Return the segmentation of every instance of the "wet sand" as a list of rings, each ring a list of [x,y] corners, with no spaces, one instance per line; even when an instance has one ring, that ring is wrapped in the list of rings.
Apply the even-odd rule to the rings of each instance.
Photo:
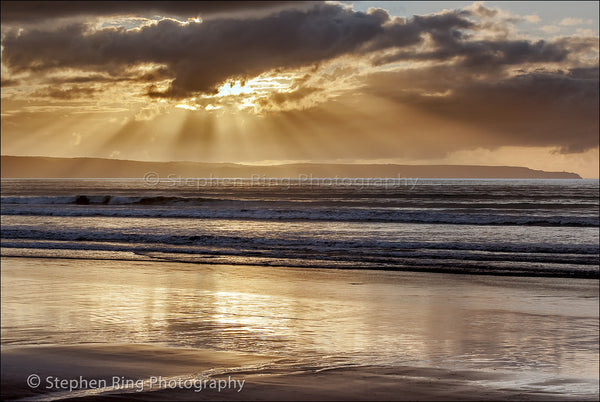
[[[219,266],[154,262],[2,258],[2,400],[32,397],[36,400],[82,399],[93,400],[574,400],[598,400],[598,281],[554,278],[496,278],[475,276],[393,272],[268,268],[247,266]],[[149,386],[152,376],[187,380],[245,380],[242,392],[225,388],[219,392],[204,385],[202,390]],[[70,392],[55,386],[47,389],[46,376],[62,379],[106,380],[108,384],[91,390]],[[142,387],[112,388],[112,377],[141,381]],[[40,375],[40,383],[34,390],[25,383],[29,374]]]
[[[268,363],[272,357],[240,353],[167,347],[152,345],[88,344],[84,345],[58,346],[2,347],[2,400],[17,400],[23,398],[34,400],[199,400],[565,400],[564,395],[541,391],[490,387],[481,384],[491,380],[502,380],[504,375],[471,371],[456,371],[434,368],[401,366],[397,367],[352,367],[323,370],[305,368],[295,372],[289,372]],[[198,393],[194,387],[179,386],[149,385],[148,378],[160,376],[167,379],[200,379],[244,382],[242,387],[218,389],[201,389]],[[55,386],[56,379],[74,381],[81,385],[82,378],[87,381],[106,380],[107,387],[92,386],[85,390],[70,390]],[[113,376],[134,380],[146,379],[145,386],[113,389]],[[38,387],[27,386],[27,379],[33,372],[42,379]],[[218,367],[224,367],[227,372],[219,372]],[[587,399],[573,396],[572,400]]]

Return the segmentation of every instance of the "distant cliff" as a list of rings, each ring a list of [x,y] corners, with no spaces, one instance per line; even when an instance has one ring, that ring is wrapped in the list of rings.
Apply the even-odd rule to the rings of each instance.
[[[454,165],[408,165],[386,164],[329,164],[311,163],[259,166],[221,163],[177,162],[147,162],[124,160],[93,158],[66,158],[1,156],[1,178],[141,178],[151,172],[160,178],[175,177],[240,177],[307,178],[340,177],[409,178],[514,178],[537,179],[581,179],[578,174],[566,172],[549,172],[521,167]]]

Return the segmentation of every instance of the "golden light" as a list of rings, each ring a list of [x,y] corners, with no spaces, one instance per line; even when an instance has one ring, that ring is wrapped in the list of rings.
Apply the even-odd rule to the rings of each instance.
[[[211,111],[221,109],[225,106],[229,111],[234,110],[254,109],[255,113],[259,110],[258,103],[259,99],[265,99],[276,93],[283,93],[295,91],[294,83],[297,78],[297,74],[292,73],[285,75],[274,75],[270,72],[245,81],[241,80],[228,81],[222,84],[214,95],[203,95],[199,98],[212,101],[206,106],[204,106],[204,110]]]
[[[199,109],[195,106],[190,105],[183,103],[179,104],[178,104],[174,107],[188,110],[197,110]]]

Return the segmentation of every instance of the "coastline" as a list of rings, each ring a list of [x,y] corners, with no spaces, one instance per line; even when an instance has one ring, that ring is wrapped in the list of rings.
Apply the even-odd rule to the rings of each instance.
[[[248,178],[257,183],[274,178],[298,179],[302,184],[318,178],[393,178],[397,179],[410,178],[487,179],[583,179],[578,173],[538,170],[520,166],[454,165],[361,164],[325,163],[292,163],[276,165],[247,165],[236,163],[207,163],[187,161],[171,162],[153,162],[104,158],[70,158],[1,155],[2,179],[45,178],[144,178],[153,181],[159,178],[170,180],[176,177],[180,179],[189,178]]]

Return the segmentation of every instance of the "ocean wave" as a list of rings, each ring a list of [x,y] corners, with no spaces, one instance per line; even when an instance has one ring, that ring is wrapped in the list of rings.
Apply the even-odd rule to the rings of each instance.
[[[130,204],[117,204],[113,206],[93,205],[80,208],[76,205],[70,207],[25,205],[2,205],[2,215],[59,216],[68,217],[121,217],[166,218],[221,219],[286,220],[368,222],[424,223],[433,224],[478,225],[564,226],[581,227],[600,227],[600,220],[596,214],[578,214],[568,211],[562,214],[540,211],[525,213],[509,213],[503,211],[436,209],[384,208],[333,208],[303,205],[296,208],[258,207],[240,207],[239,203],[204,206],[163,206],[160,202],[170,202],[159,197],[143,198],[136,200],[130,199]]]
[[[488,275],[543,276],[581,278],[599,278],[597,255],[594,262],[582,260],[575,256],[566,259],[548,260],[541,262],[531,255],[507,254],[485,259],[468,259],[469,253],[448,253],[434,258],[426,253],[415,256],[401,256],[380,252],[370,256],[361,255],[357,256],[350,253],[328,253],[324,251],[299,257],[293,250],[255,250],[251,252],[244,250],[202,250],[162,245],[91,243],[55,242],[3,241],[2,256],[7,257],[96,259],[146,261],[165,261],[183,263],[233,265],[272,266],[314,268],[395,270]]]
[[[571,194],[567,197],[562,194],[540,196],[531,194],[494,195],[478,193],[473,194],[467,193],[434,193],[396,194],[371,192],[365,193],[312,191],[309,197],[303,192],[255,192],[233,194],[225,192],[219,193],[230,198],[171,195],[167,194],[130,196],[114,194],[96,195],[17,196],[2,196],[1,201],[2,205],[138,205],[159,205],[202,204],[209,202],[280,203],[308,202],[312,204],[345,206],[358,205],[414,206],[419,205],[429,208],[481,208],[504,209],[584,209],[589,208],[597,210],[599,206],[598,199],[594,195],[576,196]]]
[[[75,195],[71,196],[12,196],[2,197],[2,205],[12,204],[23,205],[172,205],[190,203],[201,203],[218,200],[210,198],[190,197],[168,196],[132,196],[102,195]]]
[[[310,255],[316,253],[326,253],[339,255],[370,256],[386,255],[401,256],[424,256],[427,252],[434,259],[433,253],[444,258],[466,253],[473,253],[472,258],[484,259],[492,253],[499,253],[498,258],[510,258],[510,253],[516,253],[520,259],[525,255],[539,254],[556,255],[571,254],[579,256],[591,256],[597,259],[600,252],[600,246],[596,243],[580,244],[548,242],[530,243],[519,241],[470,242],[454,241],[415,241],[363,238],[339,239],[285,236],[270,238],[259,238],[250,233],[246,235],[193,234],[136,232],[132,230],[86,229],[77,229],[47,230],[39,228],[24,228],[5,226],[2,231],[2,247],[8,247],[16,241],[29,243],[34,247],[45,247],[50,241],[67,242],[76,248],[106,249],[115,250],[135,244],[144,249],[162,250],[161,247],[184,246],[183,250],[194,252],[224,250],[228,253],[244,253],[248,250],[259,250],[273,252],[278,250],[297,254]],[[550,257],[554,262],[556,257]]]

